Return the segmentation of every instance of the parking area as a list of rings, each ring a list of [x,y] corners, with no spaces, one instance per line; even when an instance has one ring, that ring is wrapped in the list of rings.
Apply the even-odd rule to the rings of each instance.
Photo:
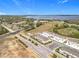
[[[60,47],[60,45],[54,42],[46,46],[48,47],[52,50],[53,50],[58,47]]]

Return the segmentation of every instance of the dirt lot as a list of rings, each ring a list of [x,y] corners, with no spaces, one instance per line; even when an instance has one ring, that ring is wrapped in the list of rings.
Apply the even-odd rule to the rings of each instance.
[[[52,22],[47,22],[49,23],[46,23],[42,25],[40,27],[36,27],[38,28],[25,32],[24,30],[24,33],[32,33],[32,34],[40,32],[48,31],[52,26]]]
[[[33,51],[33,50],[29,48],[25,48],[21,45],[19,41],[18,41],[14,38],[6,38],[6,40],[4,41],[0,41],[0,58],[4,58],[3,57],[5,58],[10,57],[11,58],[15,57],[15,58],[19,57],[26,58],[34,58],[39,56]]]

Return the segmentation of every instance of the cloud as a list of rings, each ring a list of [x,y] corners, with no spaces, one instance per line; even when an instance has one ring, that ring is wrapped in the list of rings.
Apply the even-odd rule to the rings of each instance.
[[[63,4],[69,2],[69,0],[58,0],[58,4]]]
[[[0,12],[0,15],[6,15],[6,13],[2,12]]]

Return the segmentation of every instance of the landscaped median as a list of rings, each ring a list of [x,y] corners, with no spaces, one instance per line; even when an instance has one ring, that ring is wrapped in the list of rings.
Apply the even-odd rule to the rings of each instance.
[[[57,52],[49,54],[49,57],[52,58],[65,58],[65,57]]]

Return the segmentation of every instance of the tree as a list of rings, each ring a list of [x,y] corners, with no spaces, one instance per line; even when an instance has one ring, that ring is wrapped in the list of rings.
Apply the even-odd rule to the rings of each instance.
[[[53,58],[57,58],[57,56],[58,55],[55,54],[51,55]]]
[[[64,28],[66,28],[70,26],[66,23],[63,24]]]

